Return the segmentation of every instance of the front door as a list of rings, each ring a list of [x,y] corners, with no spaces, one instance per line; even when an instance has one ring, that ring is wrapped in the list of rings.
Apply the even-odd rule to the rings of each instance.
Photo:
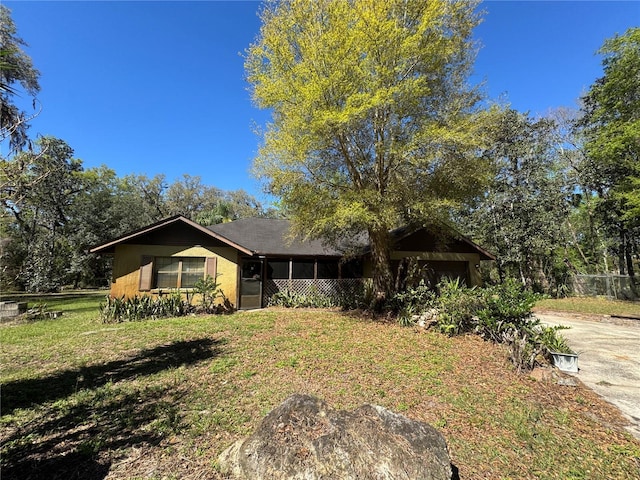
[[[262,280],[263,264],[262,260],[244,260],[242,264],[241,273],[239,309],[253,309],[262,307]]]

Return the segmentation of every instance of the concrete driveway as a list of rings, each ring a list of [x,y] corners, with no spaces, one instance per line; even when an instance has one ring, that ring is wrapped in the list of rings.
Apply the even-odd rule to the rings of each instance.
[[[549,325],[564,325],[572,328],[559,331],[568,341],[571,348],[579,354],[578,363],[579,372],[573,375],[609,402],[618,407],[632,424],[628,429],[635,437],[640,439],[640,320],[631,320],[620,323],[605,319],[601,320],[585,319],[568,315],[552,314],[535,314],[540,320]]]

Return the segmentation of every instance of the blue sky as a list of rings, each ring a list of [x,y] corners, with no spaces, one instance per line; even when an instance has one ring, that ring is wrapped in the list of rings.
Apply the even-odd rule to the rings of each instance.
[[[258,182],[248,173],[259,143],[253,127],[266,121],[268,114],[253,107],[244,74],[242,53],[259,33],[258,1],[136,2],[20,1],[2,0],[10,8],[20,36],[30,45],[26,50],[40,73],[42,113],[32,123],[31,134],[52,135],[67,141],[87,168],[106,165],[122,176],[129,174],[165,174],[169,183],[185,174],[201,176],[203,183],[227,190],[242,188],[262,199]],[[505,97],[515,109],[543,115],[560,106],[576,107],[578,98],[602,74],[601,59],[595,53],[605,39],[640,24],[640,2],[489,1],[482,4],[487,13],[474,35],[483,44],[476,62],[474,81],[485,80],[488,98]]]

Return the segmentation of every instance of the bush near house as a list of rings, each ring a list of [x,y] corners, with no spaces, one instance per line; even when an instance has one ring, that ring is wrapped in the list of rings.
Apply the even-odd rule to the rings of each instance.
[[[191,293],[187,294],[186,299],[180,292],[173,292],[168,295],[155,297],[147,295],[130,297],[115,298],[108,296],[105,302],[100,305],[100,317],[103,323],[118,323],[126,321],[138,321],[150,318],[154,319],[172,317],[178,317],[198,313],[212,314],[231,313],[234,308],[221,290],[219,285],[213,277],[209,276],[196,282]],[[193,299],[197,296],[198,304],[193,304]]]
[[[527,371],[532,369],[538,364],[551,363],[551,352],[572,353],[565,340],[558,331],[565,327],[557,326],[544,326],[533,314],[533,307],[540,296],[527,290],[515,280],[508,280],[501,284],[479,289],[462,287],[456,282],[447,282],[441,285],[438,309],[445,313],[438,316],[438,326],[442,332],[451,334],[476,333],[486,340],[506,345],[510,359],[518,371]]]

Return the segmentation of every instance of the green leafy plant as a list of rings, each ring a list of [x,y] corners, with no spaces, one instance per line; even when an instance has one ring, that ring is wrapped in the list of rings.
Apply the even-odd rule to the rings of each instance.
[[[560,330],[570,328],[562,325],[557,325],[555,326],[541,326],[538,334],[540,343],[544,345],[549,353],[553,352],[558,353],[575,354],[575,353],[568,344],[566,338],[557,332]]]
[[[437,307],[439,311],[437,322],[437,326],[440,331],[448,335],[456,335],[473,331],[477,323],[477,313],[481,306],[481,298],[477,289],[473,288],[466,288],[458,279],[452,280],[447,279],[439,284],[439,295],[437,299]]]
[[[466,288],[457,281],[446,281],[439,284],[440,294],[435,303],[438,310],[437,325],[440,331],[448,335],[457,335],[465,333],[475,333],[490,341],[505,345],[510,359],[518,371],[530,370],[538,363],[550,361],[550,352],[572,353],[566,341],[557,331],[563,327],[549,327],[542,325],[538,319],[533,316],[532,309],[539,296],[527,290],[520,284],[513,280],[508,280],[501,284],[484,288]]]
[[[233,306],[220,287],[220,285],[217,281],[217,278],[208,275],[203,279],[196,281],[193,287],[193,293],[194,293],[200,296],[200,306],[199,310],[205,313],[229,313],[235,310]]]
[[[390,302],[390,309],[401,316],[408,311],[414,314],[418,314],[423,311],[433,308],[435,304],[436,298],[435,292],[422,280],[416,286],[410,287],[400,292],[396,293]]]
[[[269,302],[269,306],[278,306],[288,308],[327,308],[340,306],[340,301],[338,296],[333,296],[325,295],[313,288],[306,294],[302,294],[285,289],[278,292],[270,297]]]
[[[176,317],[183,316],[193,312],[194,308],[190,303],[183,299],[181,295],[177,292],[170,295],[154,298],[147,295],[127,298],[123,297],[118,298],[110,297],[106,297],[106,301],[100,305],[100,318],[103,323],[118,323],[126,321],[139,321],[148,318],[153,318]]]

